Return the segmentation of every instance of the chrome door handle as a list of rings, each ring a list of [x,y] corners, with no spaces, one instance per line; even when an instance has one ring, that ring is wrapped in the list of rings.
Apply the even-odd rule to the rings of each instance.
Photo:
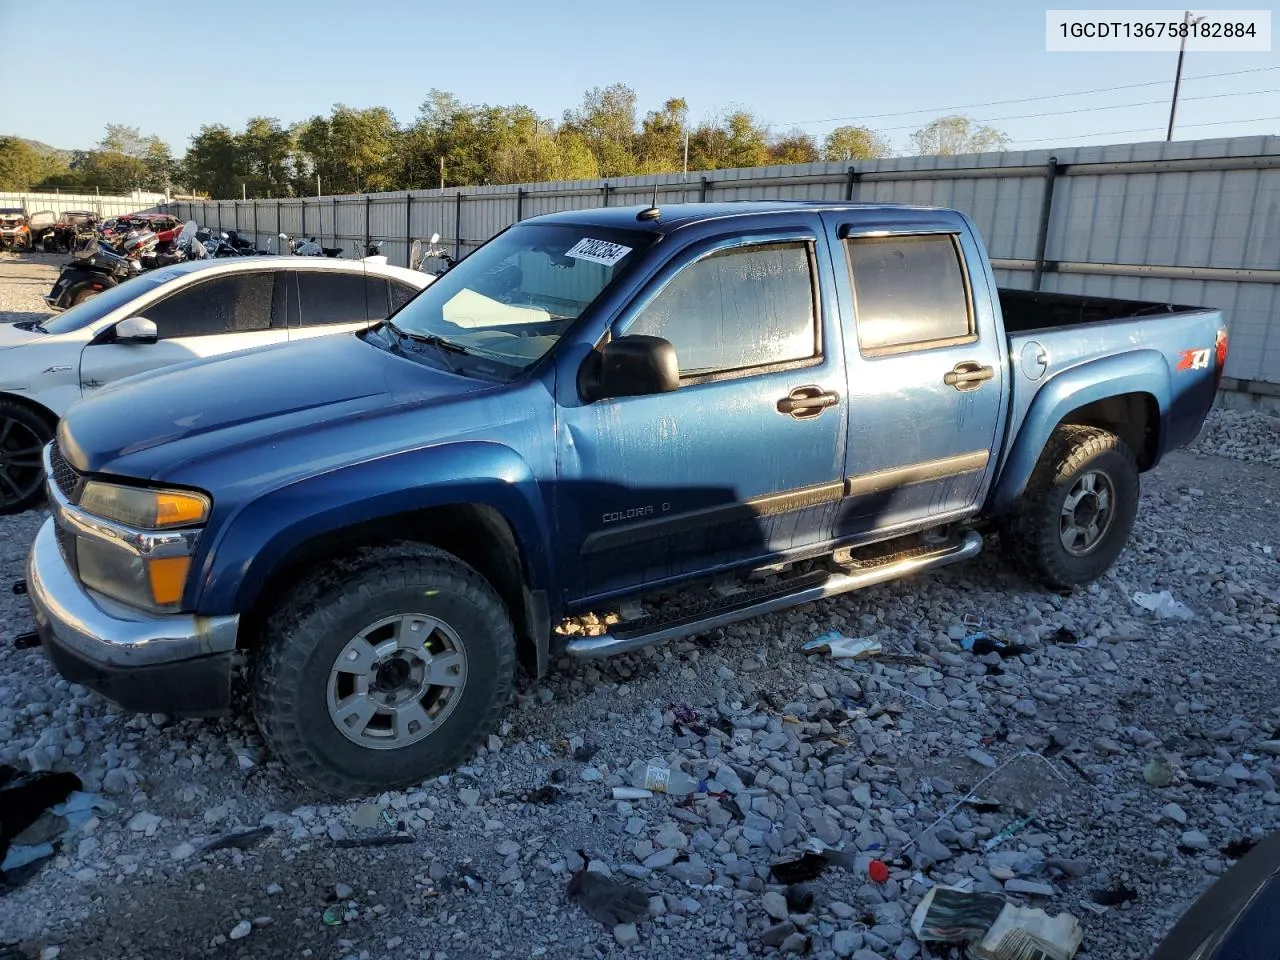
[[[837,394],[825,391],[820,387],[811,385],[793,389],[788,396],[777,401],[776,408],[779,413],[789,415],[795,419],[808,419],[820,415],[823,410],[838,403],[839,398]]]
[[[964,361],[955,365],[953,369],[945,374],[943,378],[944,384],[951,386],[960,391],[976,390],[984,382],[994,377],[994,369],[990,366],[984,366],[975,361]]]

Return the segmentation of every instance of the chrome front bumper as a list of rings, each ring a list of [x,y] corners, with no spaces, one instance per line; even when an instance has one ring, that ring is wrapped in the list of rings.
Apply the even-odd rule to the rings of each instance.
[[[239,615],[210,617],[181,613],[152,613],[116,601],[86,588],[78,579],[59,542],[59,528],[67,538],[80,537],[110,543],[116,548],[148,556],[167,556],[189,551],[194,542],[191,531],[145,532],[104,521],[80,510],[63,495],[51,474],[47,486],[52,517],[41,526],[30,552],[27,567],[27,589],[39,637],[55,667],[66,679],[89,686],[127,709],[192,716],[221,713],[228,707],[231,660],[236,649]],[[45,451],[45,466],[50,469],[49,450]]]

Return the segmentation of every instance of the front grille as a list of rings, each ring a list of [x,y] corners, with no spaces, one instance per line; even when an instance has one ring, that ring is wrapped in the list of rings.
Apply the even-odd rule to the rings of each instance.
[[[66,461],[60,451],[56,439],[51,443],[50,457],[52,478],[58,489],[70,502],[76,503],[83,487],[84,479],[82,475]]]

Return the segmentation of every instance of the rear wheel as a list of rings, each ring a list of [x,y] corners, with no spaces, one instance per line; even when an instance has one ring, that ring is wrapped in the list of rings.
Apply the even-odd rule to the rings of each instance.
[[[42,499],[44,475],[42,449],[53,438],[54,424],[36,411],[22,404],[0,399],[0,514],[12,514],[31,508]]]
[[[1138,466],[1133,452],[1117,435],[1095,427],[1062,424],[1052,434],[1031,477],[1017,511],[1000,524],[1001,543],[1010,557],[1031,577],[1053,588],[1071,588],[1086,585],[1104,574],[1123,551],[1135,521],[1140,490]]]
[[[78,291],[72,298],[70,302],[70,306],[75,306],[93,298],[101,292],[90,288],[85,288]]]
[[[503,602],[477,572],[449,554],[431,547],[407,545],[370,550],[324,567],[289,593],[267,622],[253,678],[254,711],[266,742],[298,778],[329,794],[351,796],[411,785],[450,769],[468,758],[495,726],[512,693],[516,657],[514,631]]]

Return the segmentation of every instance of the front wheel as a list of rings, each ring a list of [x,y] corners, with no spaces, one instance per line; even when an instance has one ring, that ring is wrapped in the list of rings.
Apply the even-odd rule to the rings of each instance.
[[[44,471],[42,457],[42,449],[53,437],[54,425],[34,410],[22,404],[0,399],[0,515],[20,512],[34,506],[44,496]]]
[[[1134,453],[1118,436],[1102,429],[1078,425],[1061,425],[1054,431],[1039,460],[1016,511],[1002,521],[1000,528],[1001,543],[1009,557],[1028,575],[1052,588],[1067,589],[1086,585],[1104,575],[1126,546],[1136,517],[1140,488],[1138,467]]]
[[[371,549],[323,568],[290,591],[266,624],[252,684],[254,712],[266,742],[297,778],[327,793],[340,796],[362,795],[415,784],[464,762],[495,726],[512,693],[516,658],[514,631],[505,607],[490,585],[474,570],[448,553],[430,547],[410,545]]]

